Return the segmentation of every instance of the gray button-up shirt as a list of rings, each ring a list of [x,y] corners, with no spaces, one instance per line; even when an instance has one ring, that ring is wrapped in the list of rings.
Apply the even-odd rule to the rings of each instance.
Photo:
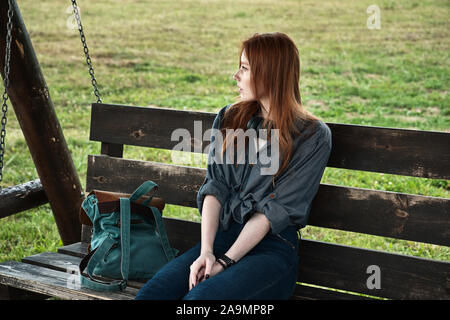
[[[310,211],[312,202],[318,190],[322,176],[331,153],[332,141],[331,131],[327,125],[320,120],[316,120],[314,124],[304,128],[299,124],[301,135],[294,138],[293,152],[291,160],[280,176],[275,179],[275,187],[272,180],[273,175],[262,175],[260,169],[265,166],[259,162],[253,165],[248,162],[247,156],[244,164],[232,164],[226,163],[225,159],[227,152],[225,152],[223,163],[215,163],[214,158],[215,149],[214,145],[215,139],[212,133],[205,180],[198,191],[197,198],[198,209],[202,215],[204,197],[209,194],[215,196],[221,204],[220,219],[220,226],[221,230],[227,230],[233,218],[238,223],[244,223],[256,212],[264,213],[270,223],[272,233],[277,234],[282,231],[288,226],[295,225],[299,228],[306,226]],[[213,123],[213,129],[220,129],[224,113],[230,104],[220,110]],[[270,143],[266,144],[270,151]],[[278,164],[281,168],[281,159]]]

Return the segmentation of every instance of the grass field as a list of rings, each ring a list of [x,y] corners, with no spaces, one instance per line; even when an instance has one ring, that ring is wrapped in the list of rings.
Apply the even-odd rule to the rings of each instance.
[[[79,0],[84,27],[103,102],[141,106],[154,105],[185,110],[216,112],[225,105],[232,102],[238,93],[232,75],[238,66],[238,51],[240,42],[256,32],[286,32],[299,47],[302,67],[301,88],[304,106],[326,122],[341,123],[450,132],[449,63],[450,3],[446,1],[375,0],[365,1],[183,1]],[[87,154],[99,154],[100,145],[89,141],[90,104],[95,101],[77,29],[67,27],[73,21],[69,1],[21,0],[19,6],[43,72],[61,125],[81,181],[85,187]],[[44,206],[0,220],[0,261],[13,260],[44,251],[55,251],[62,244],[49,205]],[[322,183],[450,198],[450,181],[326,168]],[[450,248],[313,227],[302,229],[302,237],[435,259],[450,261]],[[11,106],[8,115],[4,176],[2,188],[39,178]],[[170,152],[126,147],[123,157],[170,161]],[[199,210],[168,206],[164,215],[199,221]],[[365,9],[373,3],[380,8],[381,30],[369,30],[366,23],[369,16]]]

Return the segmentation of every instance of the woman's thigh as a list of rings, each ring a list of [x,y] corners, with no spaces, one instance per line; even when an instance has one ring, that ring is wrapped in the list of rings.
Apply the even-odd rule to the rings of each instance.
[[[293,292],[296,282],[298,270],[298,259],[293,259],[287,260],[282,256],[268,252],[259,252],[250,253],[244,257],[236,264],[232,266],[213,277],[201,282],[185,295],[183,299],[190,300],[235,300],[258,299],[289,299]]]

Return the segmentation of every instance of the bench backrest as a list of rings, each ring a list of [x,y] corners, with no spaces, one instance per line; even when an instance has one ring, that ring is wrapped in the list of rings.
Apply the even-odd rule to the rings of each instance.
[[[123,145],[131,145],[172,150],[180,141],[171,141],[172,131],[182,127],[190,133],[193,152],[202,152],[209,143],[208,138],[202,139],[206,130],[211,128],[216,113],[185,111],[163,108],[92,104],[90,139],[101,142],[101,155],[89,155],[86,190],[98,189],[117,192],[130,193],[145,180],[153,180],[160,186],[158,194],[168,204],[197,208],[196,195],[205,178],[205,169],[194,167],[147,161],[123,159]],[[450,299],[450,263],[312,240],[302,239],[300,245],[299,282],[374,296],[398,299]],[[309,225],[446,246],[450,245],[449,199],[326,184],[321,184],[312,206]],[[327,123],[333,133],[333,148],[327,167],[376,172],[437,179],[450,179],[449,133]],[[165,218],[165,224],[172,245],[184,252],[200,240],[200,223]],[[372,265],[378,266],[381,274],[381,289],[368,288],[367,281],[371,275],[368,269]],[[201,121],[203,132],[194,132],[194,121]]]

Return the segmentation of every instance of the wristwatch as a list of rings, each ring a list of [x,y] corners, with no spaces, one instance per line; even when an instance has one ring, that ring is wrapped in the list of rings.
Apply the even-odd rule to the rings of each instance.
[[[225,269],[237,263],[235,261],[224,254],[222,254],[216,258],[216,261],[222,265],[224,269]]]

